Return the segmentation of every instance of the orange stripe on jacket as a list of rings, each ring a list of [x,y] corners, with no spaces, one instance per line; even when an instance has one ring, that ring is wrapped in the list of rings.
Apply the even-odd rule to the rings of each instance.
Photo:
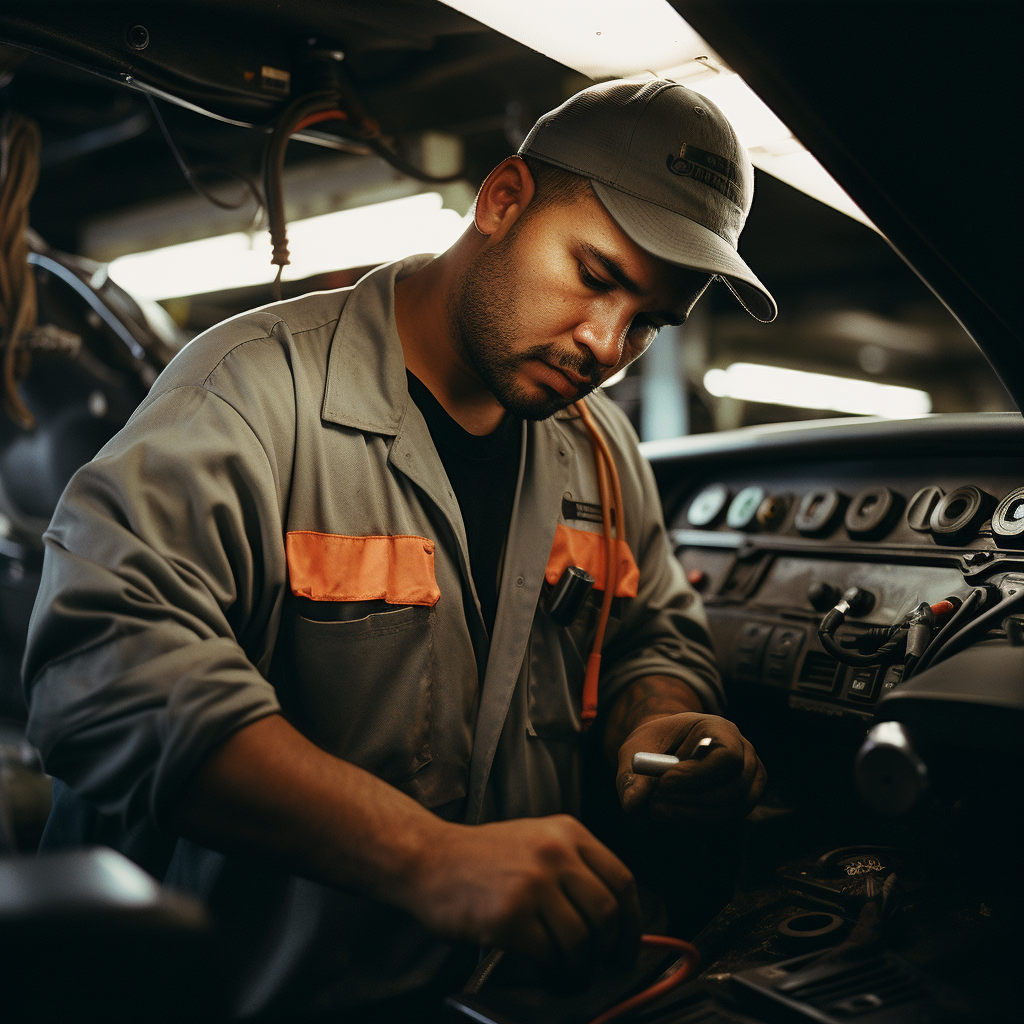
[[[603,534],[575,529],[558,523],[553,545],[545,573],[546,580],[553,585],[557,583],[567,566],[575,565],[585,570],[595,579],[594,589],[601,590],[605,589],[606,573],[606,547]],[[615,592],[616,597],[637,597],[639,582],[639,570],[628,544],[623,540],[616,540],[618,556],[618,577]]]
[[[286,552],[291,590],[294,595],[318,601],[348,601],[383,600],[390,604],[433,606],[441,598],[434,571],[434,543],[428,539],[415,536],[346,536],[307,531],[291,531],[286,536]]]

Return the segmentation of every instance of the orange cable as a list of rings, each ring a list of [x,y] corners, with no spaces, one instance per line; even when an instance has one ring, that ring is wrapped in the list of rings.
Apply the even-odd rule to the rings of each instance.
[[[699,951],[689,942],[669,936],[647,934],[640,937],[642,944],[678,949],[682,955],[677,967],[644,990],[612,1007],[591,1021],[590,1024],[605,1024],[652,1002],[676,988],[689,978],[700,959]]]
[[[585,729],[596,718],[598,702],[598,686],[603,642],[612,602],[618,582],[617,540],[624,537],[624,515],[620,483],[616,467],[608,445],[585,402],[581,400],[574,403],[591,437],[595,456],[602,512],[602,521],[606,555],[605,588],[593,644],[587,663],[583,689],[581,714]],[[613,537],[608,490],[609,477],[611,482],[612,496],[616,514],[615,533]]]

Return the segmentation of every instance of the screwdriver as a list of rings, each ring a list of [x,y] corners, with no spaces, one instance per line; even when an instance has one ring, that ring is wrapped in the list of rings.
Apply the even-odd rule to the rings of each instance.
[[[632,770],[633,774],[655,777],[660,777],[670,768],[680,763],[680,758],[673,755],[648,752],[636,752],[632,760]],[[704,756],[715,742],[712,737],[704,737],[697,744],[691,759],[697,759]]]

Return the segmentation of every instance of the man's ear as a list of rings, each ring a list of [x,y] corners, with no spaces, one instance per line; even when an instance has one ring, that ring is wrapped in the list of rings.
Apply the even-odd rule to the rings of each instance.
[[[504,160],[492,170],[480,188],[476,202],[474,220],[477,230],[482,234],[490,237],[491,242],[500,241],[523,212],[533,197],[535,189],[534,179],[525,162],[517,155]]]

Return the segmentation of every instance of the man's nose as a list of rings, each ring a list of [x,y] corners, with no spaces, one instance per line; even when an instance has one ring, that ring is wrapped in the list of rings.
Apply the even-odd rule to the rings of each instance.
[[[607,315],[591,317],[577,326],[573,334],[574,341],[590,350],[592,357],[604,367],[609,368],[616,366],[622,356],[622,343],[627,325],[620,322],[621,317]]]

